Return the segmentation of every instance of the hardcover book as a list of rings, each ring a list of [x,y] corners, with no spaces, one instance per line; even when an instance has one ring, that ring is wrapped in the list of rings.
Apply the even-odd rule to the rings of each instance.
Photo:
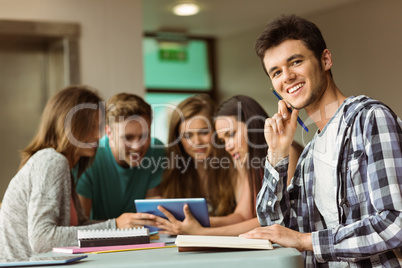
[[[242,237],[224,236],[208,236],[186,235],[178,235],[176,239],[175,243],[178,247],[180,252],[184,251],[203,250],[226,249],[273,249],[272,243],[268,240],[258,239],[247,239]]]

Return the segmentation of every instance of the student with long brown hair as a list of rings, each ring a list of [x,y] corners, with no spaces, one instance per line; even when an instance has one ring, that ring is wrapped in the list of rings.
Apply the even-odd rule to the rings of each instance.
[[[43,112],[38,132],[30,144],[23,150],[20,170],[10,182],[3,199],[0,215],[0,259],[9,259],[26,258],[38,253],[51,251],[53,247],[77,245],[77,230],[82,229],[89,229],[124,228],[133,227],[136,222],[131,219],[129,214],[102,222],[89,221],[84,214],[75,190],[75,182],[71,173],[72,168],[79,164],[81,174],[91,162],[95,154],[99,138],[100,112],[100,104],[102,100],[95,91],[85,86],[72,86],[62,90],[49,100]],[[151,224],[151,220],[143,222]],[[150,220],[155,216],[149,215]]]
[[[168,155],[170,163],[173,163],[170,168],[165,171],[161,187],[164,198],[187,198],[206,197],[209,206],[211,226],[220,226],[249,219],[252,215],[242,200],[243,196],[243,192],[240,188],[241,186],[238,181],[238,177],[233,167],[233,163],[227,153],[221,145],[219,149],[214,145],[213,136],[214,131],[213,116],[217,106],[207,94],[200,94],[186,99],[180,103],[172,114],[170,125],[168,141]]]
[[[257,195],[262,185],[266,155],[268,147],[264,137],[264,127],[265,121],[268,115],[259,103],[252,98],[242,95],[236,95],[220,104],[217,112],[215,116],[215,123],[218,138],[225,144],[225,149],[233,158],[236,164],[236,169],[248,182],[251,193],[250,198],[251,209],[256,217],[255,205]],[[292,177],[299,157],[303,149],[296,141],[292,143],[290,155],[291,155],[288,173],[290,178]]]

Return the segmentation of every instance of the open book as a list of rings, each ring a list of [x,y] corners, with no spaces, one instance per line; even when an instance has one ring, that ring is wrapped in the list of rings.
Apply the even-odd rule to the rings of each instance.
[[[261,239],[247,239],[242,237],[224,236],[208,236],[186,235],[178,235],[175,242],[179,249],[179,251],[206,250],[212,250],[217,248],[226,249],[274,249],[270,241]]]

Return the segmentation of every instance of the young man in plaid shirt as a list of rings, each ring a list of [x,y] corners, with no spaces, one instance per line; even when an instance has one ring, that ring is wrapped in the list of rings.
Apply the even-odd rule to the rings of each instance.
[[[402,267],[402,122],[386,105],[365,96],[351,97],[344,96],[335,84],[331,72],[332,58],[318,27],[309,21],[292,15],[280,17],[268,25],[256,42],[256,51],[262,62],[264,68],[277,92],[285,99],[278,102],[278,113],[265,121],[265,137],[269,145],[263,185],[257,199],[257,212],[261,227],[243,235],[248,238],[259,238],[266,239],[286,247],[293,247],[303,252],[306,267]],[[289,149],[295,134],[298,112],[304,108],[319,130],[301,155],[295,174],[290,185],[286,188]],[[293,108],[293,112],[288,112],[288,108]]]

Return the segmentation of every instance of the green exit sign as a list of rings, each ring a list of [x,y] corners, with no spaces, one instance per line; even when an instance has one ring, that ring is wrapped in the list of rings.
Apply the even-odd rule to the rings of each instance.
[[[176,49],[168,48],[170,49],[164,48],[166,49],[163,48],[159,49],[159,58],[161,61],[180,62],[186,62],[187,60],[187,51],[183,49]]]

